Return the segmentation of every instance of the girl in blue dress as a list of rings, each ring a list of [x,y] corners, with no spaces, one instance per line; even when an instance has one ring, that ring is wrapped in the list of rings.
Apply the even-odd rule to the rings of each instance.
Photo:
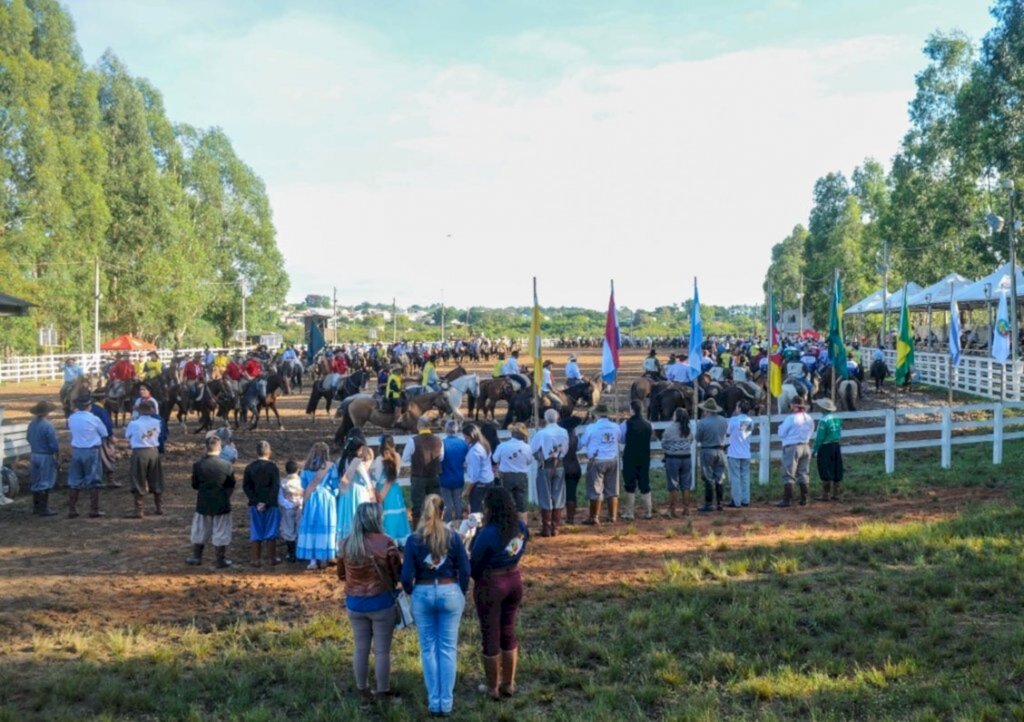
[[[376,503],[376,496],[370,474],[370,466],[374,457],[372,449],[364,442],[358,442],[353,450],[354,454],[340,481],[340,492],[338,497],[337,530],[337,537],[339,541],[348,536],[352,529],[353,522],[359,505],[365,502]]]
[[[318,441],[312,446],[300,475],[304,501],[297,542],[296,557],[310,562],[308,569],[319,569],[337,557],[337,540],[338,518],[337,514],[338,478],[336,466],[331,461],[327,444]]]
[[[371,474],[376,484],[376,496],[382,508],[382,524],[384,533],[394,539],[400,546],[404,544],[406,537],[412,532],[409,522],[407,509],[404,495],[397,481],[397,476],[401,461],[391,435],[382,435],[380,445],[380,455],[371,468]]]

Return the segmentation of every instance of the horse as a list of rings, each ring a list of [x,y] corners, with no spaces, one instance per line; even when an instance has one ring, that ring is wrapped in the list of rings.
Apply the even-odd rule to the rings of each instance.
[[[482,380],[479,385],[479,401],[477,405],[475,418],[479,419],[481,410],[485,419],[489,416],[494,420],[496,407],[499,401],[510,401],[515,391],[515,387],[506,376]]]
[[[812,395],[803,384],[799,385],[793,383],[792,379],[788,379],[783,383],[781,392],[777,398],[777,407],[779,415],[791,412],[791,403],[797,398],[803,398],[805,406],[809,404],[809,400]]]
[[[297,359],[291,359],[282,361],[279,368],[285,382],[286,394],[290,394],[293,387],[297,387],[299,392],[303,392],[303,364]]]
[[[751,413],[756,413],[761,403],[764,392],[757,384],[749,381],[738,381],[725,387],[717,399],[725,412],[726,417],[732,416],[736,407],[742,400],[750,404]]]
[[[314,382],[306,409],[306,413],[312,415],[314,422],[316,418],[316,411],[321,398],[325,399],[325,412],[330,416],[332,403],[336,398],[339,402],[347,397],[359,393],[371,374],[365,370],[360,370],[344,376],[336,373],[329,374],[325,377]]]
[[[125,425],[126,417],[130,417],[137,384],[120,379],[115,379],[109,383],[104,391],[105,397],[103,406],[110,416],[115,428],[120,425]],[[120,419],[121,424],[117,423]]]
[[[351,429],[364,426],[368,423],[384,428],[398,428],[410,431],[416,430],[418,418],[428,411],[436,410],[442,415],[452,414],[452,410],[446,392],[429,392],[410,399],[407,410],[399,414],[384,412],[379,409],[375,398],[369,394],[357,394],[344,399],[339,410],[342,421],[335,435],[335,440],[340,446]]]
[[[837,389],[837,399],[839,409],[845,411],[857,411],[856,399],[860,398],[860,383],[854,378],[840,380]]]
[[[229,423],[229,415],[234,411],[234,426],[237,430],[239,425],[240,397],[238,390],[237,383],[223,378],[208,382],[204,387],[200,397],[195,403],[195,407],[200,416],[200,427],[193,433],[198,433],[212,428],[212,420],[214,415],[223,421],[226,427]]]
[[[889,375],[889,369],[884,359],[880,358],[874,360],[871,365],[869,371],[869,376],[874,381],[876,393],[882,391],[884,382]]]
[[[64,412],[65,417],[69,417],[73,411],[73,402],[79,397],[85,394],[91,394],[92,390],[92,385],[89,378],[83,375],[78,377],[69,384],[63,385],[59,392],[59,396]]]
[[[649,420],[654,421],[671,419],[676,409],[680,407],[690,409],[694,403],[694,395],[700,403],[700,389],[680,385],[670,384],[669,387],[650,399],[648,410]]]
[[[242,420],[247,423],[249,414],[253,413],[253,419],[249,429],[254,431],[258,426],[260,409],[264,409],[266,419],[269,424],[269,413],[273,410],[279,431],[284,429],[279,413],[276,407],[276,401],[284,386],[284,381],[280,373],[274,373],[267,378],[266,394],[263,400],[259,400],[259,382],[255,379],[249,382],[242,393],[241,402]]]

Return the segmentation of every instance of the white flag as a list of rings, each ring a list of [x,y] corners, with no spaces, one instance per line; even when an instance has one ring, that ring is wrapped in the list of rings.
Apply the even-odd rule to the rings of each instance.
[[[1006,294],[1005,292],[1001,294],[991,347],[992,351],[992,357],[1000,363],[1006,363],[1010,356],[1011,350],[1010,327]]]

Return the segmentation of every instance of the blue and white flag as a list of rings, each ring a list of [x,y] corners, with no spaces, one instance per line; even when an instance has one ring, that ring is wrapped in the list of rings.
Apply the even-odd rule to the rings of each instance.
[[[691,310],[689,346],[689,355],[690,377],[692,381],[702,374],[702,356],[703,334],[700,313],[699,296],[696,277],[694,280],[694,287],[693,302]]]
[[[602,377],[605,383],[610,384],[615,382],[619,365],[619,347],[620,335],[614,296],[614,286],[612,282],[608,310],[606,320],[606,325],[602,351]]]
[[[961,331],[960,316],[957,302],[955,298],[951,298],[950,312],[951,318],[949,329],[949,354],[951,358],[951,363],[954,367],[958,365],[962,353],[961,340]]]
[[[1010,324],[1008,315],[1007,294],[1003,292],[1000,298],[992,342],[991,346],[993,358],[1000,363],[1006,363],[1010,356],[1011,351]]]

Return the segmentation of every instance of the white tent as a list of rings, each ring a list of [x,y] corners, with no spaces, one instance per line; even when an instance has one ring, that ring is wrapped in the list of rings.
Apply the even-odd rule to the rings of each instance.
[[[882,313],[883,309],[882,291],[880,290],[864,299],[845,311],[843,315],[852,314]],[[901,287],[888,295],[887,307],[889,311],[898,310],[902,307],[904,287]],[[910,297],[922,290],[918,284],[911,282],[906,287]]]
[[[845,310],[844,315],[860,314],[865,312],[864,307],[871,305],[877,305],[880,309],[882,294],[882,289],[873,293]]]
[[[952,283],[954,293],[971,284],[970,280],[956,273],[951,273],[935,283],[910,296],[907,301],[909,307],[916,308],[922,308],[944,306],[948,306],[950,302],[950,283]]]
[[[1009,294],[1011,289],[1010,274],[1010,264],[1006,263],[991,274],[979,280],[959,288],[955,293],[956,299],[961,306],[976,305],[985,305],[989,303],[998,303],[999,298],[1002,293]],[[1018,298],[1024,295],[1024,273],[1018,266],[1017,273],[1017,286]]]

